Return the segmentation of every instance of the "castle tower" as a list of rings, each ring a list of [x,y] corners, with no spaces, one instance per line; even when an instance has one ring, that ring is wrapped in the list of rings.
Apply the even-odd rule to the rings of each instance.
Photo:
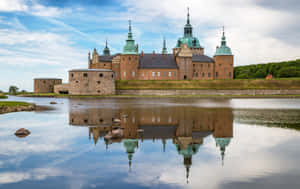
[[[166,45],[166,41],[164,37],[163,43],[162,54],[167,54],[168,53],[167,50]]]
[[[138,78],[138,67],[139,59],[138,50],[138,46],[135,45],[135,41],[133,40],[131,28],[131,22],[129,19],[129,26],[128,39],[127,37],[126,43],[123,49],[123,52],[121,56],[120,65],[120,79],[123,80],[133,80]]]
[[[173,54],[177,54],[177,53],[182,46],[183,44],[187,44],[187,46],[192,52],[192,54],[199,55],[197,54],[203,55],[204,53],[204,49],[200,44],[198,38],[194,37],[193,36],[193,32],[192,34],[193,29],[191,24],[190,22],[190,18],[189,9],[188,7],[187,19],[186,23],[184,27],[184,36],[178,39],[177,42],[176,46],[173,50]]]
[[[227,45],[224,28],[223,26],[223,33],[221,42],[221,46],[216,48],[216,52],[214,56],[215,66],[215,79],[233,79],[233,64],[234,62],[233,55],[230,48]]]
[[[217,148],[218,147],[219,147],[221,152],[222,166],[224,165],[225,151],[227,146],[230,144],[231,138],[215,138]]]
[[[106,45],[103,51],[103,55],[106,56],[110,56],[110,50],[107,45],[107,39],[106,41]]]
[[[94,64],[99,62],[99,56],[97,52],[96,48],[94,48],[92,56],[92,63]]]

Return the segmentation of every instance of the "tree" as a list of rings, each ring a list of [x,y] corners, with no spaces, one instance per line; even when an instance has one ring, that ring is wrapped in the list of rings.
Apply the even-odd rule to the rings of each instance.
[[[282,68],[278,71],[279,78],[280,77],[282,78],[287,77],[300,77],[300,70],[295,67],[284,67]]]
[[[19,89],[17,86],[10,86],[9,89],[9,94],[16,95]]]

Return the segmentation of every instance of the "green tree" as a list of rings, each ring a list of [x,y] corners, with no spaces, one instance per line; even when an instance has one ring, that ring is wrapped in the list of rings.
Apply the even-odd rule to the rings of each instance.
[[[295,67],[285,67],[281,68],[278,72],[278,76],[282,78],[287,77],[300,77],[300,69],[298,69]]]
[[[18,92],[19,88],[16,86],[10,86],[9,89],[9,94],[16,95]]]

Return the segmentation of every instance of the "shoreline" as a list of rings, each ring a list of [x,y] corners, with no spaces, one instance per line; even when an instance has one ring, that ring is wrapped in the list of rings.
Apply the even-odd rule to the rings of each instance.
[[[23,97],[31,97],[52,98],[121,98],[119,99],[126,98],[209,98],[227,99],[230,98],[300,98],[300,94],[294,95],[286,95],[288,94],[280,95],[74,95],[48,94],[27,94],[23,95],[18,95],[16,96]]]

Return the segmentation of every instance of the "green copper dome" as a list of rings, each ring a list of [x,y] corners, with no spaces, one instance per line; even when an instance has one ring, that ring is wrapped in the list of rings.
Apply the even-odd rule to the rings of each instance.
[[[219,147],[220,147],[221,154],[222,160],[222,164],[224,164],[224,160],[226,147],[230,144],[231,138],[215,138],[216,142],[216,146]]]
[[[129,25],[128,40],[127,38],[126,43],[123,49],[123,54],[137,54],[137,46],[136,48],[135,42],[132,37],[131,27],[131,23],[129,20]]]
[[[177,150],[179,154],[184,156],[185,157],[192,157],[192,155],[195,155],[198,151],[200,147],[200,145],[198,144],[192,144],[187,147],[187,149],[185,149],[181,148],[178,144],[176,144]]]
[[[124,139],[123,141],[122,139],[125,149],[126,147],[126,152],[128,155],[129,165],[129,169],[131,169],[132,159],[133,155],[135,151],[135,149],[137,146],[138,140],[136,139]]]
[[[198,48],[202,48],[199,42],[199,40],[195,37],[193,37],[192,32],[192,25],[190,23],[189,10],[188,12],[187,19],[187,23],[185,24],[184,31],[184,37],[179,38],[176,45],[176,48],[180,48],[184,43],[186,43],[188,47]]]
[[[215,56],[220,55],[232,55],[231,49],[226,45],[226,41],[225,32],[223,31],[222,41],[221,42],[221,46],[219,47],[217,47],[216,51]]]

